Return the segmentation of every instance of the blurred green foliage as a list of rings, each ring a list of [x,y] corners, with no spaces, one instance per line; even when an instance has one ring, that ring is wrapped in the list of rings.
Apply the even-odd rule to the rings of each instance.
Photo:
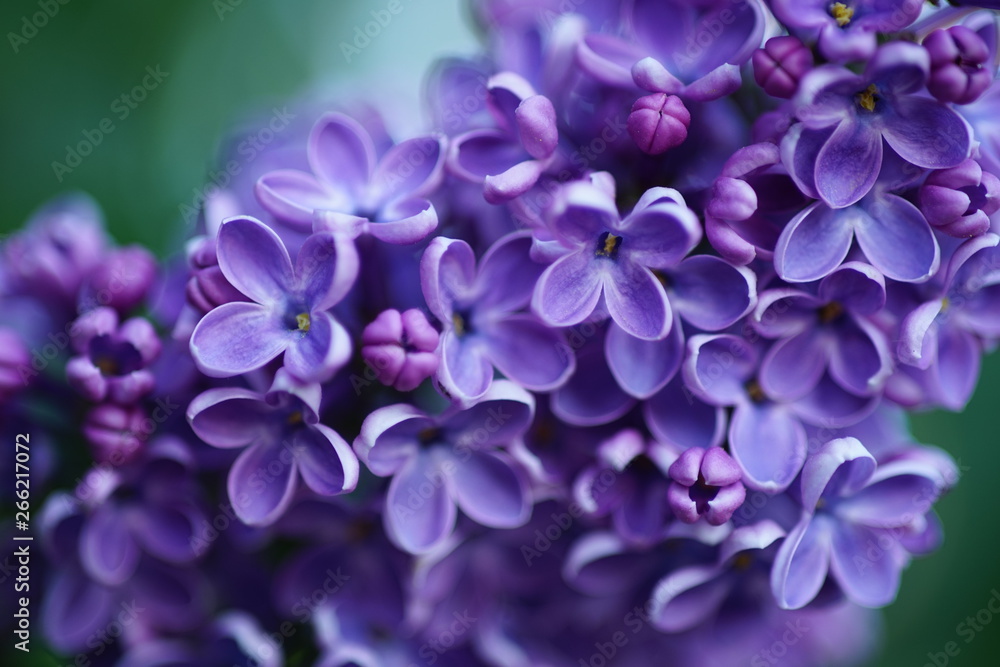
[[[80,189],[93,195],[105,210],[111,234],[121,243],[142,243],[162,253],[177,249],[188,229],[182,222],[181,209],[206,182],[225,132],[245,113],[284,104],[304,90],[350,80],[365,81],[391,68],[400,97],[412,108],[422,74],[434,53],[469,53],[475,44],[457,0],[406,3],[405,12],[348,63],[339,45],[386,3],[379,0],[342,1],[296,0],[269,3],[234,0],[163,2],[124,0],[71,0],[34,32],[27,25],[40,10],[37,0],[6,0],[0,4],[0,89],[5,93],[0,110],[0,235],[18,229],[36,207],[60,192]],[[939,506],[948,539],[940,553],[916,562],[905,574],[898,602],[885,612],[885,643],[874,664],[886,667],[922,667],[954,641],[960,653],[949,664],[969,667],[996,664],[1000,651],[1000,614],[977,634],[959,633],[958,625],[984,608],[994,589],[1000,590],[1000,484],[1000,448],[996,439],[997,399],[1000,395],[1000,357],[988,358],[976,396],[964,414],[919,414],[913,421],[916,439],[942,446],[960,461],[964,480]],[[114,127],[71,172],[57,174],[53,162],[67,164],[67,149],[94,134],[107,117]],[[143,82],[148,67],[168,73],[124,118],[121,97]],[[32,654],[9,657],[3,665],[62,665],[43,650],[36,624]],[[10,638],[4,638],[0,655],[10,656]],[[12,593],[2,590],[5,610]]]

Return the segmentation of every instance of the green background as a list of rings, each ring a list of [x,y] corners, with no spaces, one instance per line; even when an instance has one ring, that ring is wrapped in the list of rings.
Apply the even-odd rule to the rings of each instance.
[[[279,2],[242,1],[152,2],[148,0],[70,0],[14,53],[8,33],[22,33],[24,18],[41,11],[36,1],[6,0],[0,4],[0,92],[0,235],[20,228],[35,207],[67,189],[89,191],[104,209],[111,233],[121,243],[142,243],[162,253],[176,249],[189,230],[182,222],[181,209],[204,184],[224,134],[249,111],[265,113],[307,90],[330,92],[360,82],[390,101],[402,119],[419,120],[418,92],[422,73],[435,54],[471,54],[476,44],[460,0],[401,0],[403,10],[348,64],[339,45],[352,39],[354,28],[372,19],[368,12],[386,8],[388,0],[335,1],[295,0]],[[939,506],[948,539],[939,553],[914,563],[905,574],[898,601],[885,612],[886,639],[875,666],[921,667],[953,640],[961,651],[949,664],[971,667],[995,664],[1000,653],[1000,615],[967,644],[955,626],[985,607],[993,589],[1000,590],[1000,507],[997,502],[1000,451],[994,434],[1000,390],[1000,357],[987,358],[976,396],[963,414],[925,414],[913,418],[916,439],[939,445],[953,454],[962,466],[963,481]],[[116,127],[78,167],[58,181],[51,163],[66,161],[66,146],[78,142],[108,116]],[[115,116],[110,104],[141,81],[147,65],[170,74],[122,121]],[[15,665],[56,665],[37,648]],[[3,590],[4,610],[13,592]]]

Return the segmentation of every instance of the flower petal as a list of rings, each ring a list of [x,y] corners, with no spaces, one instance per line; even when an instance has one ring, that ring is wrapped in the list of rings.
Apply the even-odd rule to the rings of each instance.
[[[329,496],[352,491],[356,487],[359,475],[359,466],[357,458],[345,440],[334,430],[322,424],[316,424],[310,427],[299,429],[294,436],[293,445],[300,473],[307,486],[318,494]]]
[[[511,528],[522,525],[528,520],[531,512],[531,504],[528,499],[528,490],[525,478],[511,458],[503,453],[465,451],[454,455],[455,469],[448,478],[456,503],[465,514],[481,525],[497,528]]]
[[[708,448],[720,444],[725,434],[726,421],[724,408],[709,405],[694,397],[681,380],[677,378],[643,404],[643,414],[648,427],[657,440],[674,446],[680,449],[695,447]]]
[[[847,598],[858,605],[869,607],[883,607],[895,599],[900,580],[900,566],[897,551],[901,549],[897,542],[890,538],[890,545],[887,551],[878,545],[884,544],[885,532],[840,521],[833,531],[830,569]]]
[[[89,575],[104,585],[117,586],[131,578],[138,564],[141,553],[118,509],[113,504],[107,503],[98,507],[85,523],[80,536],[80,556],[82,564]]]
[[[644,340],[661,340],[667,336],[673,323],[672,311],[664,287],[652,272],[648,269],[633,263],[622,261],[609,270],[604,285],[604,291],[608,310],[613,320],[628,334]]]
[[[375,147],[368,133],[361,124],[349,117],[339,113],[328,113],[319,119],[312,129],[306,146],[309,163],[315,175],[322,181],[343,191],[356,202],[363,197],[375,164],[376,156]]]
[[[787,609],[800,609],[813,600],[819,592],[826,578],[830,563],[831,537],[832,527],[825,517],[804,518],[787,536],[778,551],[771,573],[771,589],[780,608]]]
[[[254,526],[270,525],[279,519],[289,506],[296,488],[297,476],[297,467],[292,450],[280,442],[260,441],[243,451],[229,471],[227,486],[230,500],[236,514],[244,523]]]
[[[229,218],[223,222],[219,232],[217,250],[219,266],[229,282],[242,293],[258,303],[266,305],[282,301],[293,286],[292,264],[285,246],[274,231],[255,219],[247,217]]]
[[[816,187],[821,199],[833,208],[843,208],[858,201],[872,189],[881,167],[883,147],[881,133],[867,123],[849,117],[839,124],[817,155],[815,173]]]
[[[732,416],[729,431],[731,455],[743,471],[745,484],[751,488],[771,493],[783,492],[793,481],[805,462],[807,453],[806,433],[800,422],[784,407],[771,404],[744,403],[738,406]]]
[[[684,353],[684,338],[682,328],[679,322],[675,320],[669,334],[665,339],[657,341],[642,340],[627,333],[615,324],[611,324],[605,341],[605,352],[609,368],[621,388],[632,396],[642,399],[648,398],[659,391],[674,377],[682,362]]]
[[[768,396],[777,401],[786,402],[802,397],[813,389],[823,375],[830,357],[828,348],[820,332],[814,329],[791,337],[777,341],[770,348],[762,361],[759,376],[760,386]]]
[[[888,145],[905,160],[917,166],[932,169],[942,169],[956,166],[969,156],[971,140],[970,127],[954,110],[934,100],[914,95],[908,95],[897,98],[885,116],[881,131]]]
[[[445,155],[443,138],[438,136],[421,136],[404,141],[390,148],[379,162],[372,175],[370,197],[380,205],[394,201],[411,198],[424,198],[432,192],[441,180]]]
[[[192,332],[190,344],[191,354],[200,370],[211,377],[227,377],[241,374],[260,368],[283,352],[292,341],[292,331],[284,330],[275,313],[255,303],[243,302],[230,302],[216,308],[203,317]]]
[[[308,230],[312,228],[314,211],[319,210],[349,211],[353,209],[352,203],[346,195],[325,187],[311,174],[291,169],[281,169],[264,174],[256,183],[254,189],[255,196],[265,209],[280,220],[301,229]]]
[[[409,460],[393,478],[387,491],[385,508],[383,512],[387,533],[391,540],[401,548],[413,554],[426,553],[442,543],[453,532],[457,514],[456,507],[446,488],[447,482],[437,457],[433,452],[422,452]]]
[[[304,303],[309,310],[324,311],[336,305],[350,290],[358,276],[359,266],[359,256],[352,240],[340,238],[331,232],[319,232],[308,237],[297,255],[295,272]]]
[[[310,326],[307,332],[293,332],[292,339],[285,352],[284,367],[295,377],[304,382],[322,382],[332,377],[333,373],[349,360],[351,353],[351,341],[346,329],[327,312],[313,312],[310,317]]]
[[[593,266],[595,260],[590,249],[585,248],[560,258],[546,269],[538,280],[532,298],[532,309],[543,321],[551,326],[568,326],[580,323],[594,311],[600,298],[602,290],[602,273]]]
[[[782,231],[775,248],[774,259],[775,270],[782,279],[788,282],[809,282],[820,279],[829,274],[841,264],[850,249],[856,223],[863,215],[857,208],[833,209],[817,201],[795,216]]]
[[[529,313],[520,313],[507,316],[491,325],[486,345],[489,358],[500,372],[523,387],[536,391],[550,391],[562,385],[575,370],[575,356],[560,332],[544,325]]]
[[[940,249],[931,227],[919,210],[911,203],[895,195],[887,194],[868,200],[863,207],[868,215],[861,224],[856,224],[855,231],[860,246],[869,262],[887,277],[906,282],[920,282],[926,280],[936,272],[940,264]]]
[[[671,272],[669,284],[670,304],[684,320],[705,331],[721,330],[731,325],[747,314],[754,304],[756,297],[756,276],[751,270],[741,267],[734,267],[723,259],[709,255],[700,255],[684,259],[675,271]]]

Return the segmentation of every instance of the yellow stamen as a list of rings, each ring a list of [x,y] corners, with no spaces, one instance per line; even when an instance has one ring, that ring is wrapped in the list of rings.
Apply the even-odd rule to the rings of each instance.
[[[818,316],[821,323],[829,323],[837,319],[844,311],[843,307],[838,302],[831,302],[820,308]]]
[[[465,332],[465,324],[464,319],[457,313],[453,315],[453,327],[455,332],[457,336],[462,336]]]
[[[603,254],[610,256],[616,248],[617,242],[620,237],[618,237],[612,234],[608,234],[606,238],[604,243]]]
[[[304,421],[302,411],[296,411],[287,416],[287,425],[296,425],[301,423]]]
[[[859,93],[857,97],[859,106],[870,112],[874,111],[877,97],[876,95],[877,91],[876,85],[872,84],[863,92]]]
[[[836,20],[839,27],[844,27],[849,24],[853,16],[854,12],[854,9],[841,2],[835,2],[830,8],[830,14]]]
[[[106,376],[117,375],[118,373],[118,365],[113,359],[107,358],[100,358],[95,363],[102,375]]]
[[[747,553],[741,553],[733,560],[733,568],[740,571],[744,571],[749,568],[753,561],[753,557]]]
[[[296,315],[296,321],[299,331],[306,332],[310,330],[311,323],[311,319],[309,313],[304,312]]]
[[[948,309],[950,305],[950,301],[948,297],[944,297],[941,301],[941,311],[939,312],[944,312]]]
[[[767,397],[760,385],[755,379],[746,385],[747,392],[752,401],[759,403],[766,401]]]

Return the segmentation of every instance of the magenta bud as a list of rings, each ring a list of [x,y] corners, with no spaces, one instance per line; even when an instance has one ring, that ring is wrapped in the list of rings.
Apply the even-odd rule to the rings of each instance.
[[[968,104],[978,99],[993,81],[992,68],[988,67],[989,49],[984,40],[975,32],[964,26],[960,25],[941,30],[936,30],[926,37],[922,44],[930,55],[931,62],[930,75],[927,85],[928,91],[941,101],[962,104]]]
[[[81,311],[100,306],[107,306],[122,312],[127,312],[142,302],[156,277],[157,264],[155,259],[146,249],[136,246],[115,249],[108,253],[103,262],[94,269],[81,296]]]
[[[668,490],[668,502],[676,517],[684,523],[694,523],[703,517],[710,525],[723,525],[745,501],[746,490],[741,480],[741,471],[735,462],[725,450],[720,447],[705,448],[693,447],[685,451],[671,466],[668,472],[673,482]]]
[[[96,407],[88,413],[82,426],[82,432],[90,443],[93,456],[96,462],[119,466],[131,461],[140,453],[143,444],[155,429],[155,423],[137,406],[124,406],[107,403]]]
[[[1000,180],[993,174],[982,169],[978,162],[970,158],[951,168],[934,171],[927,178],[918,192],[918,205],[929,223],[940,231],[954,237],[965,238],[985,233],[991,228],[990,216],[1000,208]]]
[[[660,154],[683,143],[687,137],[691,116],[679,97],[662,93],[656,93],[639,98],[634,104],[627,121],[627,128],[635,144],[644,152],[651,155]]]
[[[778,36],[768,40],[764,47],[756,50],[752,56],[754,80],[771,96],[787,99],[794,95],[803,76],[812,68],[814,60],[811,52],[798,38],[791,36]]]
[[[28,385],[37,372],[31,366],[31,359],[29,351],[18,334],[10,328],[0,327],[0,403]]]
[[[411,309],[401,313],[393,308],[383,312],[364,329],[362,336],[362,357],[379,381],[400,391],[411,391],[437,370],[439,359],[436,350],[440,336],[420,309]]]

